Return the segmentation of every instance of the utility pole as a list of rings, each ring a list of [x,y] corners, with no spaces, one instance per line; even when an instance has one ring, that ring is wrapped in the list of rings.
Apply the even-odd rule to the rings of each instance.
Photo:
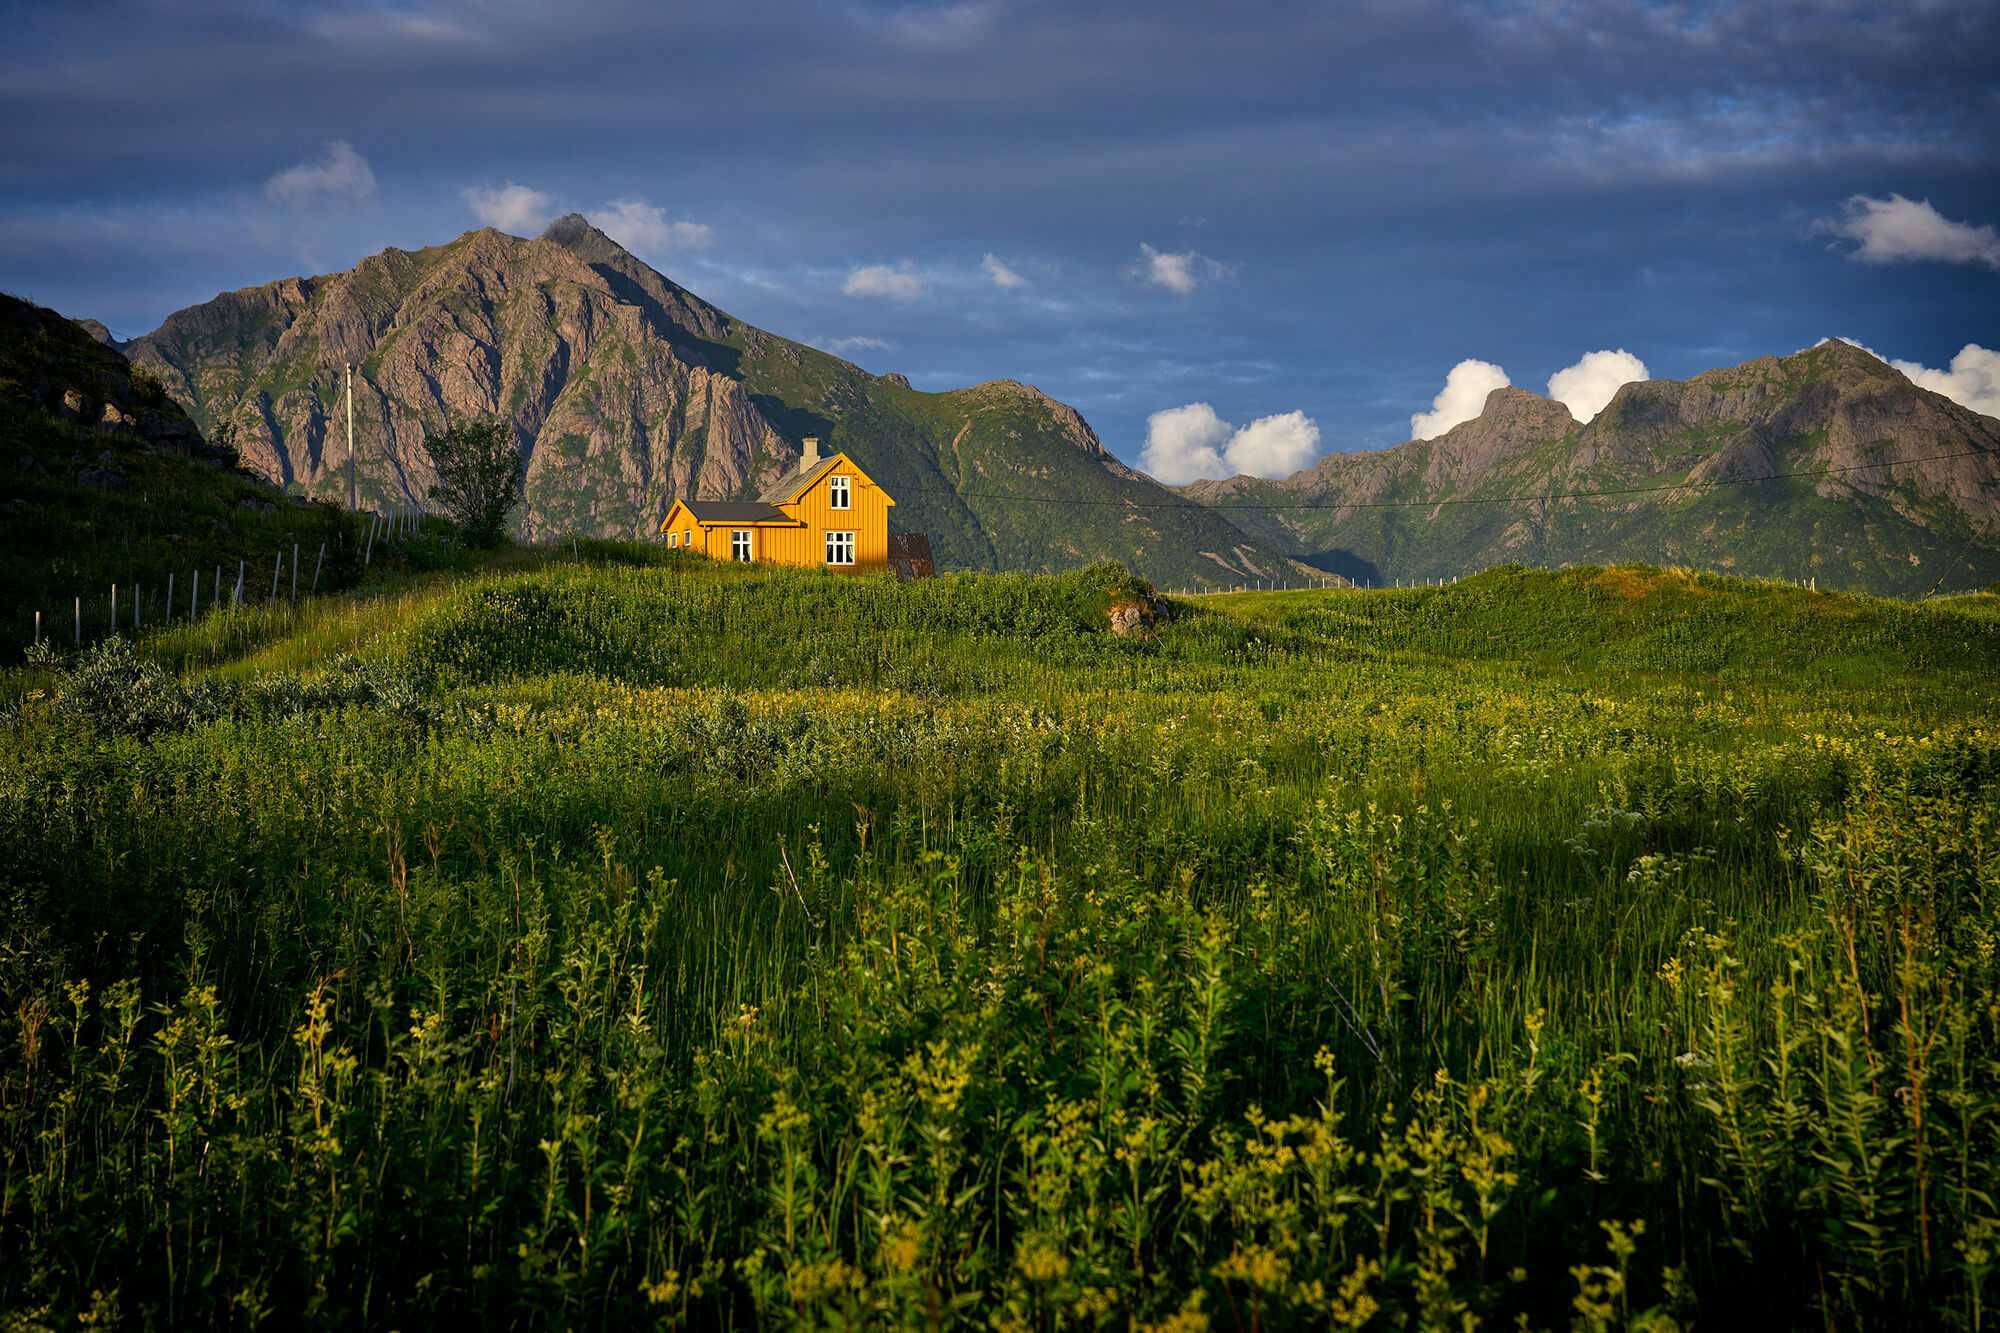
[[[357,506],[357,499],[353,429],[352,376],[353,367],[350,361],[346,367],[346,418],[349,503],[350,513],[355,513]]]

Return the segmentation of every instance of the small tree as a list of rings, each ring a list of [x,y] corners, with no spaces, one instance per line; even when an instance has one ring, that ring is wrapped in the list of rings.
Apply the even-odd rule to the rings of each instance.
[[[522,498],[524,467],[513,427],[505,421],[482,423],[458,422],[440,435],[427,435],[426,443],[439,479],[428,493],[460,527],[468,544],[488,546],[497,545],[508,513]]]

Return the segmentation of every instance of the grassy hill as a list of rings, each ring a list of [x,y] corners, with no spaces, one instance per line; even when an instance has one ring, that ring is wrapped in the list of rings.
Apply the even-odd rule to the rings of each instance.
[[[359,595],[218,614],[0,681],[0,1199],[0,1315],[42,1323],[283,1324],[1314,1328],[1352,1324],[1631,1327],[1975,1324],[2000,1294],[1985,1248],[2000,1229],[1984,1168],[2000,1147],[2000,597],[1896,603],[1661,569],[1499,570],[1443,588],[1206,596],[1131,639],[1107,632],[1106,609],[1149,591],[1110,566],[1050,577],[969,574],[920,584],[724,566],[632,544],[512,554],[481,573],[398,576]]]
[[[120,624],[129,628],[136,609],[143,625],[189,614],[192,574],[201,571],[203,610],[213,603],[217,568],[224,569],[224,596],[232,593],[240,563],[246,564],[245,596],[266,599],[274,566],[281,553],[288,571],[297,545],[304,567],[301,589],[309,592],[322,543],[327,552],[318,580],[322,591],[349,586],[359,575],[363,558],[355,525],[337,510],[292,499],[240,468],[227,444],[210,444],[149,373],[135,373],[124,357],[55,312],[0,294],[0,609],[0,643],[23,646],[33,640],[35,613],[43,612],[45,633],[74,638],[79,598],[86,639],[109,632],[112,584],[121,588]],[[176,578],[174,603],[166,603],[169,576]]]

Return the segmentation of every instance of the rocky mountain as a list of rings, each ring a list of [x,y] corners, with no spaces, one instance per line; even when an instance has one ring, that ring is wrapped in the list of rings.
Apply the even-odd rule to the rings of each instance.
[[[1629,382],[1589,424],[1577,423],[1564,405],[1512,386],[1493,391],[1480,415],[1441,436],[1374,452],[1330,455],[1289,479],[1202,481],[1180,488],[1272,549],[1329,571],[1376,583],[1448,577],[1511,561],[1548,566],[1630,561],[1701,566],[1749,575],[1818,580],[1821,586],[1904,596],[1985,586],[2000,577],[2000,423],[1917,386],[1896,370],[1851,344],[1832,340],[1790,357],[1766,357],[1683,381]]]
[[[941,567],[1057,570],[1111,557],[1166,585],[1213,585],[1285,574],[1288,563],[1218,515],[1118,463],[1074,410],[1012,380],[933,394],[743,323],[676,286],[573,214],[533,240],[482,229],[430,250],[385,250],[342,274],[290,279],[230,293],[177,313],[125,349],[135,362],[152,368],[204,428],[230,423],[246,464],[295,493],[346,499],[344,374],[352,363],[356,486],[363,507],[419,504],[434,477],[423,440],[453,417],[505,417],[516,426],[528,466],[520,535],[543,540],[573,535],[649,538],[675,498],[751,498],[796,461],[804,435],[849,453],[897,498],[896,525],[928,534]]]

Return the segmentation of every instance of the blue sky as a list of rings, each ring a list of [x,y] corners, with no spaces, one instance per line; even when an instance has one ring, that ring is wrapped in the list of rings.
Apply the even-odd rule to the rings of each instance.
[[[249,4],[231,0],[13,2],[0,74],[0,286],[131,336],[217,291],[346,266],[383,246],[423,247],[492,220],[522,234],[572,208],[590,215],[669,276],[739,317],[935,389],[1004,377],[1029,381],[1082,410],[1115,454],[1168,471],[1236,466],[1283,471],[1319,451],[1379,447],[1408,438],[1462,361],[1481,360],[1534,391],[1591,352],[1625,350],[1653,376],[1677,378],[1840,335],[1925,368],[1975,402],[2000,362],[1955,356],[2000,344],[2000,5],[1985,3],[1660,4],[1621,0],[1514,3],[1058,3],[856,4],[795,0],[740,6],[499,0]]]

